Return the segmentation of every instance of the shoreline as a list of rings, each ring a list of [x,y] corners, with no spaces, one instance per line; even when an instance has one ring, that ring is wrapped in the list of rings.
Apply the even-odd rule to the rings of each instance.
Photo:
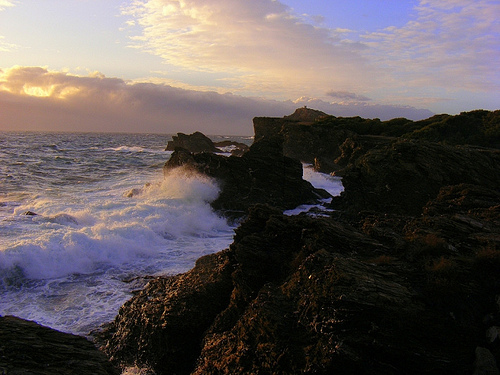
[[[433,371],[458,374],[469,374],[479,370],[498,371],[494,362],[500,359],[499,325],[500,307],[496,301],[500,291],[500,151],[493,148],[479,150],[466,146],[445,144],[419,139],[399,137],[376,139],[334,127],[329,141],[335,154],[318,154],[314,165],[321,169],[333,166],[343,179],[344,193],[331,201],[331,208],[335,210],[330,217],[314,218],[305,215],[285,216],[277,203],[247,202],[233,196],[217,204],[224,209],[248,210],[228,249],[200,258],[192,270],[175,276],[153,279],[121,308],[117,318],[96,335],[96,342],[117,367],[135,366],[161,374],[252,373],[263,371],[282,373],[323,373],[418,374]],[[304,131],[324,131],[326,122],[337,120],[320,119],[321,124],[299,124],[279,119],[266,121],[278,124],[273,132],[280,135],[284,151],[295,138],[305,143]],[[210,176],[229,169],[216,169],[222,158],[185,152],[177,160],[177,164],[208,171]],[[259,148],[275,162],[264,158],[264,165],[277,165],[282,172],[284,156],[261,144]],[[241,179],[225,180],[234,183],[246,180],[255,191],[263,191],[257,181],[248,180],[242,175]],[[269,194],[270,202],[289,198],[284,194]],[[491,116],[480,112],[462,115],[465,122],[477,115]],[[231,171],[239,171],[241,159],[235,159]],[[253,163],[251,155],[242,160]],[[454,116],[450,123],[463,119]]]

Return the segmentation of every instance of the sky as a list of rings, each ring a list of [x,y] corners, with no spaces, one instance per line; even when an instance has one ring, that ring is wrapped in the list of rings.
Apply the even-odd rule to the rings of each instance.
[[[206,134],[253,135],[252,118],[256,116],[284,116],[303,106],[318,109],[332,115],[387,119],[402,117],[418,120],[440,113],[456,114],[476,109],[500,110],[500,0],[251,0],[0,0],[0,130],[104,131],[169,133],[202,131]]]

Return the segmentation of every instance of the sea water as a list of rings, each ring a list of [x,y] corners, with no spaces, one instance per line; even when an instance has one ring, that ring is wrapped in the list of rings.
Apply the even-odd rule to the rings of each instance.
[[[211,209],[210,204],[220,192],[216,181],[203,176],[187,175],[178,170],[164,177],[162,168],[171,153],[163,150],[171,136],[158,134],[20,133],[0,132],[0,315],[15,315],[66,332],[84,335],[113,319],[121,305],[131,297],[132,291],[144,286],[150,276],[171,275],[190,270],[198,257],[227,248],[232,241],[235,227]],[[342,189],[340,180],[316,173],[306,166],[304,176],[317,186],[336,194]],[[251,137],[229,137],[234,140],[251,144]]]

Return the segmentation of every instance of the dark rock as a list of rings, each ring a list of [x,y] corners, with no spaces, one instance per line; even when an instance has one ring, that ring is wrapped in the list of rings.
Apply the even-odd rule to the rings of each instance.
[[[439,115],[417,122],[418,128],[404,135],[407,138],[421,139],[453,145],[462,145],[466,144],[487,147],[500,148],[500,110],[495,111],[475,110],[476,111],[464,112],[454,116],[446,115]]]
[[[226,140],[225,141],[215,142],[214,145],[218,148],[227,148],[227,147],[231,148],[231,155],[236,156],[241,156],[246,152],[249,150],[249,146],[243,143],[234,141]]]
[[[496,364],[495,358],[489,350],[485,348],[481,347],[477,347],[475,352],[476,356],[475,367],[474,375],[496,375],[500,374],[500,372]]]
[[[177,136],[172,136],[172,140],[167,143],[166,151],[173,151],[177,148],[183,148],[188,150],[193,153],[206,152],[221,152],[214,144],[211,139],[206,136],[200,132],[196,132],[189,135],[182,133],[177,133]]]
[[[496,114],[477,112],[455,116],[440,115],[419,123],[403,119],[387,121],[323,116],[305,108],[293,116],[280,119],[255,118],[256,141],[241,158],[176,150],[165,166],[165,173],[178,166],[219,179],[222,191],[214,205],[217,209],[236,210],[249,214],[236,231],[231,248],[199,260],[194,269],[183,275],[156,279],[123,306],[117,318],[101,334],[98,341],[116,364],[144,366],[157,374],[237,374],[260,373],[303,374],[447,374],[498,373],[500,346],[498,338],[500,287],[500,150],[455,145],[474,140],[471,127],[491,141],[496,135]],[[332,203],[338,209],[328,218],[313,218],[306,215],[284,216],[282,210],[315,198],[318,192],[303,182],[300,161],[289,158],[290,154],[316,163],[319,169],[332,169],[342,176],[345,192]],[[420,140],[419,129],[445,135],[453,123],[460,128],[448,143],[443,135],[439,143]]]
[[[322,112],[306,108],[300,108],[294,114],[280,118],[258,117],[254,118],[255,140],[279,136],[284,140],[283,149],[285,155],[318,166],[322,172],[329,173],[336,171],[343,164],[337,165],[336,159],[342,156],[341,151],[341,146],[347,138],[354,138],[358,147],[362,147],[366,151],[370,148],[389,141],[394,141],[395,137],[407,139],[419,139],[451,145],[471,145],[500,148],[500,111],[479,111],[465,112],[455,116],[445,115],[437,115],[425,120],[415,122],[407,119],[401,118],[384,121],[354,117],[345,118],[326,115]]]
[[[165,173],[174,168],[183,167],[217,179],[220,183],[221,189],[219,196],[212,204],[215,209],[223,211],[229,215],[241,216],[248,212],[249,207],[258,203],[266,203],[283,210],[294,208],[302,204],[313,203],[319,199],[330,196],[324,191],[313,188],[311,184],[302,178],[302,165],[299,161],[284,156],[282,152],[282,146],[279,139],[273,138],[260,141],[253,144],[247,152],[240,157],[232,156],[228,157],[206,153],[194,154],[182,149],[177,149],[163,167]]]
[[[218,313],[228,306],[232,289],[231,273],[235,265],[228,251],[203,257],[198,260],[194,269],[187,273],[176,276],[151,280],[148,285],[122,307],[116,319],[97,337],[97,341],[103,344],[103,349],[117,365],[140,366],[153,369],[157,374],[186,374],[192,371],[196,360],[200,353],[203,334],[210,326]]]
[[[284,117],[285,119],[298,122],[313,122],[318,120],[319,119],[324,118],[328,116],[327,114],[321,111],[305,107],[304,107],[294,110],[296,111],[292,114]]]
[[[302,162],[312,164],[317,160],[321,160],[323,165],[329,164],[331,169],[322,169],[323,172],[329,173],[337,168],[334,160],[340,156],[339,146],[344,142],[347,137],[355,135],[349,130],[332,131],[332,129],[315,123],[306,123],[294,121],[286,118],[265,118],[257,117],[253,119],[255,135],[255,140],[268,139],[278,136],[283,140],[283,151],[286,156],[300,160]]]
[[[343,208],[350,211],[371,211],[391,213],[401,213],[415,215],[421,213],[422,207],[430,200],[435,198],[442,187],[464,183],[482,186],[486,188],[494,189],[500,186],[500,151],[492,149],[484,149],[456,146],[449,146],[421,141],[409,140],[398,140],[388,145],[372,148],[356,157],[351,157],[346,168],[336,173],[341,175],[345,191],[341,194],[344,201]]]
[[[0,317],[0,373],[5,374],[87,374],[92,375],[103,374],[119,374],[118,370],[113,367],[105,355],[101,352],[89,341],[82,337],[64,333],[39,325],[33,322],[10,316]]]
[[[324,218],[316,219],[301,215],[293,217],[283,216],[278,210],[265,206],[255,206],[246,221],[238,228],[234,241],[229,250],[201,259],[193,270],[183,275],[157,280],[123,306],[117,318],[101,336],[105,351],[118,363],[151,367],[156,374],[246,374],[250,373],[383,374],[469,374],[473,372],[474,349],[477,345],[476,329],[482,325],[480,317],[484,316],[481,304],[471,304],[476,311],[466,317],[455,319],[456,310],[448,310],[429,303],[422,287],[425,280],[418,265],[406,262],[399,258],[381,258],[389,249],[350,226]],[[479,287],[468,290],[469,298],[477,298]]]

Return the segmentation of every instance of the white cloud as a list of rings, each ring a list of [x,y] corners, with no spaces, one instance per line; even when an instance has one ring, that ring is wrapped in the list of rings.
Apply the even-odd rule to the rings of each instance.
[[[330,91],[326,93],[327,96],[344,101],[353,102],[364,102],[372,100],[368,97],[354,93],[346,91]]]
[[[0,11],[4,10],[5,8],[14,6],[16,4],[12,1],[6,0],[0,0]]]
[[[392,80],[387,82],[388,87],[406,85],[410,87],[440,87],[452,90],[465,89],[475,91],[498,92],[500,85],[500,75],[498,65],[500,58],[500,24],[497,19],[500,12],[500,3],[495,0],[468,1],[464,0],[421,0],[416,8],[417,14],[416,18],[401,28],[393,27],[364,36],[365,42],[372,48],[366,52],[367,58],[374,59],[379,66],[386,68],[386,77]]]
[[[211,73],[225,73],[224,84],[231,90],[244,93],[266,93],[268,87],[274,96],[297,97],[306,92],[313,95],[323,93],[331,86],[344,90],[370,85],[370,69],[359,53],[359,45],[344,42],[341,38],[345,30],[336,31],[307,24],[291,13],[291,9],[278,1],[266,0],[152,0],[136,2],[124,11],[142,25],[142,34],[135,38],[136,46],[161,57],[166,63],[181,69]]]
[[[182,81],[182,76],[204,73],[216,91],[229,91],[243,95],[257,95],[270,98],[291,99],[306,95],[328,101],[328,92],[364,93],[376,103],[388,103],[390,98],[397,98],[397,103],[405,105],[428,101],[441,102],[447,98],[460,97],[454,107],[464,107],[468,103],[459,92],[468,92],[476,103],[500,89],[499,53],[500,27],[497,19],[500,12],[500,3],[496,0],[420,0],[414,10],[413,18],[403,27],[392,27],[365,35],[355,35],[354,30],[320,27],[306,15],[295,15],[291,8],[276,0],[144,0],[135,2],[123,11],[140,29],[133,41],[134,47],[161,57],[170,71],[177,71],[167,79]],[[490,99],[485,105],[492,106]]]

